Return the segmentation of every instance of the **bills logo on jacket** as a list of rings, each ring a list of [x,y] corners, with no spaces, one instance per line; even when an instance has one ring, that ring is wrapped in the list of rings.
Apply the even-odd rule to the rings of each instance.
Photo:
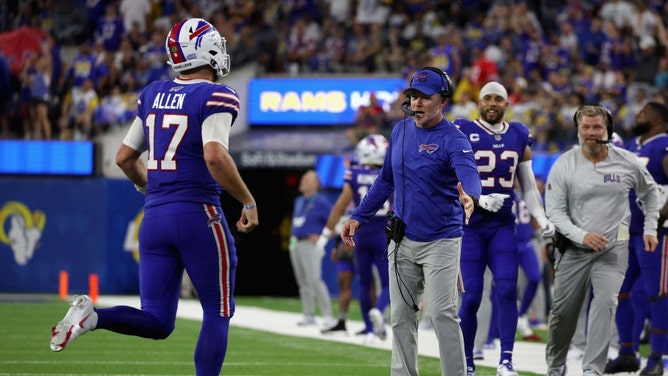
[[[421,144],[419,147],[419,151],[420,153],[424,151],[428,154],[431,154],[437,150],[438,150],[438,145],[436,144]]]

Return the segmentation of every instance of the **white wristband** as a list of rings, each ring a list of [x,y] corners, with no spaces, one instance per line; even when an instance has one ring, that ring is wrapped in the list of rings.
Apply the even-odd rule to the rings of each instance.
[[[140,193],[145,195],[147,191],[147,186],[145,186],[141,187],[136,184],[134,185],[135,189]]]
[[[321,233],[321,236],[327,238],[325,239],[329,239],[332,235],[333,231],[326,227],[324,227]]]

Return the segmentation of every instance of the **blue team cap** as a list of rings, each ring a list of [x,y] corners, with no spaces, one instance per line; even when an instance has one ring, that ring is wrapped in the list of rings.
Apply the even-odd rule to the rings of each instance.
[[[428,96],[431,96],[437,93],[448,92],[448,87],[445,86],[446,82],[440,74],[434,71],[428,69],[424,69],[415,73],[411,81],[410,87],[404,90],[404,94],[410,94],[410,91],[416,90]]]

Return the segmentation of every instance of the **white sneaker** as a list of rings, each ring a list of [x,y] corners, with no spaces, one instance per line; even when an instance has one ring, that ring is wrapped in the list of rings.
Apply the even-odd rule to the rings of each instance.
[[[57,352],[61,351],[71,342],[83,334],[95,328],[97,321],[97,313],[94,311],[92,302],[88,296],[84,295],[80,296],[75,296],[68,311],[63,319],[52,328],[52,332],[50,344],[51,350]]]
[[[380,310],[376,308],[372,308],[368,314],[373,326],[374,333],[382,340],[385,340],[387,337],[385,326],[384,318]]]
[[[297,325],[300,326],[312,326],[317,324],[317,323],[314,317],[308,316],[304,316],[301,320],[297,322]]]
[[[533,334],[533,331],[530,326],[528,317],[525,315],[518,317],[517,327],[517,331],[524,337],[529,336]]]
[[[374,333],[370,332],[371,333],[366,333],[363,339],[363,344],[369,345],[374,344],[376,343],[378,338]]]
[[[503,363],[498,366],[496,375],[499,376],[519,376],[517,372],[514,369],[513,365],[508,360],[504,360]]]

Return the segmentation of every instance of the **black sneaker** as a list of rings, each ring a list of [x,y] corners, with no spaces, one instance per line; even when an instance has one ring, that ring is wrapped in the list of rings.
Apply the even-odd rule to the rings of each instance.
[[[366,335],[367,331],[367,329],[365,328],[363,328],[354,334],[357,336],[359,336]]]
[[[609,374],[624,372],[635,372],[639,370],[640,366],[638,359],[634,353],[620,352],[618,358],[608,361],[605,368],[604,373]]]
[[[339,320],[335,325],[325,329],[321,330],[321,334],[327,334],[325,335],[336,334],[343,334],[347,335],[347,331],[345,323],[345,321],[341,320]]]
[[[650,357],[648,359],[647,365],[640,373],[640,375],[655,376],[661,376],[664,374],[663,363],[661,358]]]

